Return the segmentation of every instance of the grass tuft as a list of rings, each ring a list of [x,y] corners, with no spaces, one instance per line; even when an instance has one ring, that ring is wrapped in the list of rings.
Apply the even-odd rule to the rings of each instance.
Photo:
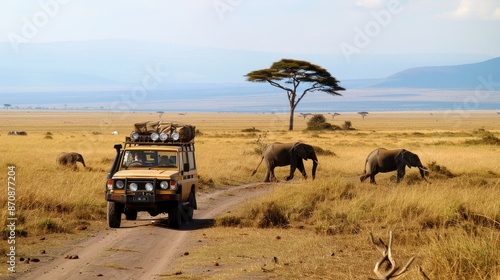
[[[47,234],[52,233],[65,233],[70,232],[61,222],[50,218],[46,218],[39,220],[37,223],[37,230],[39,231]]]

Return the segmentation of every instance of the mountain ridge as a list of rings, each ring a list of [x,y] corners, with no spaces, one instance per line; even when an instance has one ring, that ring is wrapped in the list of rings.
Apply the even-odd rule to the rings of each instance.
[[[405,88],[428,89],[451,90],[487,90],[492,89],[483,84],[500,80],[500,57],[494,58],[479,62],[466,64],[443,66],[438,66],[416,67],[401,71],[367,86],[369,88]]]
[[[443,54],[376,55],[360,54],[348,62],[342,55],[328,54],[298,54],[226,49],[139,41],[115,40],[101,40],[97,41],[37,43],[23,45],[18,53],[13,53],[9,43],[0,43],[0,91],[4,88],[27,87],[39,87],[45,90],[57,87],[126,87],[130,88],[140,83],[147,73],[146,67],[160,67],[165,74],[159,87],[166,86],[170,83],[217,83],[238,82],[245,83],[244,75],[250,71],[269,67],[274,62],[284,58],[290,58],[309,61],[326,69],[342,83],[345,88],[373,85],[400,71],[412,67],[474,62],[490,58],[485,56],[471,54],[467,55]],[[373,78],[377,80],[359,83],[359,79]]]

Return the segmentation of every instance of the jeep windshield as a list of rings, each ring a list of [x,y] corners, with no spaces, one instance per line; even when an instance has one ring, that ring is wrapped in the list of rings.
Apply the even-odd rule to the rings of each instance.
[[[132,150],[128,151],[125,151],[123,158],[122,167],[126,168],[131,167],[143,167],[147,168],[156,167],[162,167],[175,168],[178,166],[177,159],[177,153],[173,151],[142,150]]]

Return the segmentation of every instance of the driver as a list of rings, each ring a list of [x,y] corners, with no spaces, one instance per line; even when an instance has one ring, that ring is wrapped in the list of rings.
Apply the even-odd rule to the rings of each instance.
[[[129,166],[142,166],[144,162],[145,157],[144,152],[140,151],[134,153],[132,162],[131,162]]]

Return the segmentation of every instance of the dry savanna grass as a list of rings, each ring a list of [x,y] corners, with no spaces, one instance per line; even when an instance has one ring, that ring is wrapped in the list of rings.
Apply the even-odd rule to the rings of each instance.
[[[298,171],[293,181],[268,184],[275,190],[269,195],[247,203],[236,209],[217,218],[215,227],[203,230],[189,255],[185,256],[164,276],[189,279],[277,278],[282,279],[364,279],[375,276],[372,271],[381,254],[369,243],[369,233],[387,240],[389,229],[394,232],[393,252],[399,265],[404,265],[411,256],[417,257],[403,279],[422,279],[416,267],[420,266],[431,279],[500,279],[500,174],[499,155],[500,119],[494,112],[477,112],[459,115],[435,112],[412,113],[371,113],[363,119],[356,113],[345,113],[327,121],[339,126],[350,120],[355,131],[306,131],[306,120],[297,114],[294,132],[287,131],[287,114],[267,114],[191,113],[180,115],[166,112],[161,119],[195,124],[199,132],[196,141],[197,163],[203,189],[261,181],[266,174],[262,164],[255,176],[250,176],[260,160],[258,152],[268,143],[301,141],[315,146],[318,152],[319,164],[316,180],[302,180]],[[66,238],[104,227],[106,203],[103,196],[106,175],[114,157],[113,145],[122,141],[134,122],[159,119],[157,113],[111,113],[101,112],[25,111],[3,110],[0,114],[0,180],[6,183],[8,166],[16,166],[16,204],[18,255],[27,255],[36,250],[35,241],[46,236]],[[401,184],[395,183],[395,173],[377,174],[377,186],[359,182],[366,156],[376,147],[405,148],[417,154],[431,172],[427,182],[421,180],[416,169],[407,169],[407,175]],[[67,151],[79,152],[85,157],[87,169],[79,164],[77,170],[56,164],[57,154]],[[1,219],[7,221],[7,199],[0,195]],[[25,130],[29,136],[6,136],[9,130]],[[276,168],[276,176],[281,179],[288,173],[288,168]],[[7,252],[8,245],[5,240],[0,246],[2,255]],[[305,161],[306,169],[310,174],[311,162]],[[9,234],[4,226],[3,237]],[[116,129],[121,135],[111,135]]]

